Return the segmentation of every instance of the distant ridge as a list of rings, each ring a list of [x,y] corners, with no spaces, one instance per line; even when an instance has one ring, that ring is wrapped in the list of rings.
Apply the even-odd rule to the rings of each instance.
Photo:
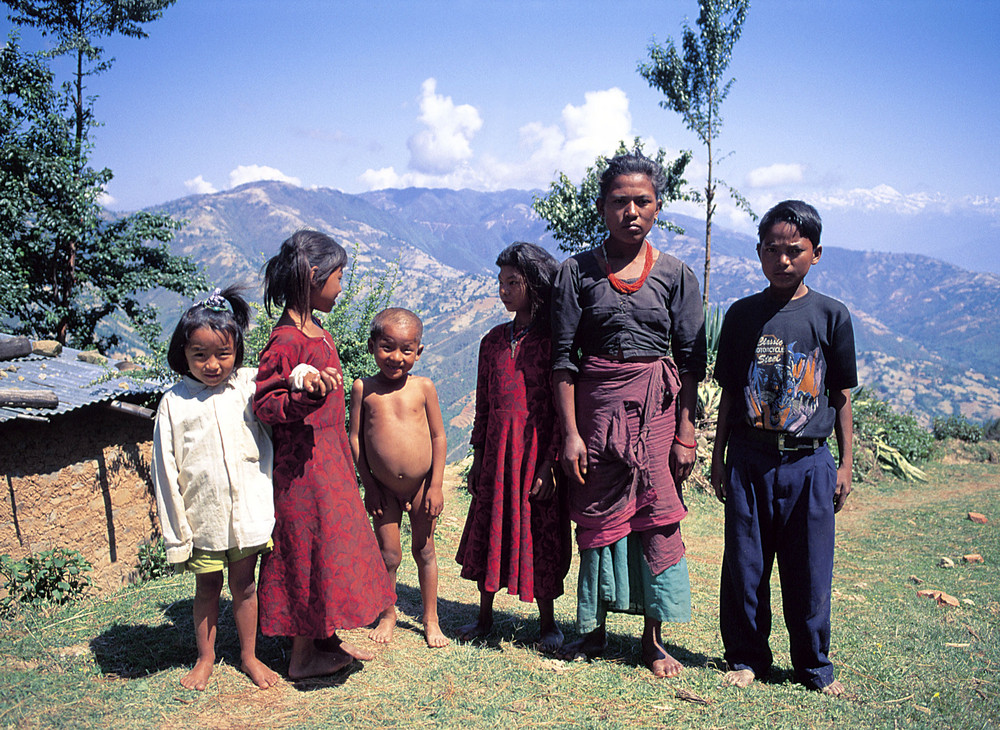
[[[329,189],[302,189],[283,182],[254,182],[216,194],[189,196],[154,208],[190,222],[172,244],[172,249],[202,263],[213,283],[246,282],[259,291],[259,269],[289,234],[300,228],[313,228],[330,233],[357,254],[357,264],[364,269],[381,268],[397,260],[404,276],[395,296],[398,304],[419,311],[426,322],[425,353],[417,367],[436,381],[448,426],[451,457],[466,453],[479,338],[491,327],[509,317],[496,299],[494,260],[501,249],[517,239],[539,243],[563,259],[530,206],[535,192],[514,190],[487,193],[467,190],[409,188],[352,195]],[[927,256],[856,251],[824,245],[823,257],[806,280],[811,287],[847,303],[856,325],[861,381],[900,408],[910,409],[927,423],[934,415],[962,413],[975,420],[1000,417],[1000,275],[970,272]],[[755,257],[753,237],[714,227],[712,301],[725,305],[766,285]],[[650,234],[655,246],[687,262],[697,274],[703,269],[702,222],[668,212],[663,215],[686,229],[688,236],[657,230]],[[181,302],[162,300],[165,320],[178,316]]]

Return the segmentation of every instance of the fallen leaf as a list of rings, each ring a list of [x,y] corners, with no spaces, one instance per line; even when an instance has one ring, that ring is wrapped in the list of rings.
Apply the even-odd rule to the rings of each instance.
[[[678,688],[675,693],[676,698],[681,700],[698,704],[709,705],[711,701],[702,697],[699,695],[689,690],[682,688]]]
[[[963,562],[968,563],[983,563],[984,559],[981,554],[975,553],[971,554],[965,555],[962,558]]]
[[[914,584],[918,585],[923,583],[924,581],[920,578],[914,575],[909,576],[909,581]]]
[[[968,512],[968,519],[976,523],[983,524],[987,524],[988,520],[985,515],[975,512]]]
[[[926,589],[917,592],[918,596],[933,599],[939,605],[946,605],[954,607],[959,605],[958,599],[950,595],[938,590]]]

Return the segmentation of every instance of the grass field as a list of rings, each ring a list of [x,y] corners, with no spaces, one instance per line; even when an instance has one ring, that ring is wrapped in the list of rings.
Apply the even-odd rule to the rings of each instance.
[[[638,653],[639,617],[614,615],[609,619],[610,644],[603,660],[566,664],[531,649],[537,630],[536,608],[499,593],[495,636],[483,645],[453,643],[443,650],[427,650],[419,632],[419,596],[412,561],[407,554],[398,589],[402,620],[393,645],[374,648],[363,630],[342,633],[351,641],[374,649],[377,658],[327,679],[289,683],[259,692],[238,670],[238,648],[228,599],[224,597],[218,651],[221,658],[205,693],[184,691],[178,682],[195,660],[191,610],[194,583],[190,576],[171,577],[40,614],[26,613],[0,627],[0,659],[6,672],[0,689],[0,727],[257,728],[330,727],[611,727],[778,728],[871,727],[993,728],[1000,720],[1000,465],[940,465],[929,468],[930,483],[917,485],[888,481],[876,486],[859,485],[838,519],[837,552],[833,585],[833,663],[850,696],[835,700],[792,684],[776,578],[773,587],[775,668],[769,679],[743,690],[721,687],[721,643],[717,626],[722,507],[706,494],[688,495],[689,517],[684,522],[694,606],[692,623],[664,627],[669,650],[686,665],[679,679],[657,680],[642,666]],[[460,579],[453,559],[468,503],[464,492],[451,493],[439,528],[440,612],[446,634],[475,618],[478,597],[474,584]],[[566,583],[570,593],[556,602],[557,615],[570,639],[573,635],[575,566]],[[287,664],[287,643],[265,638],[260,645],[261,658],[283,673]],[[959,607],[940,606],[916,592],[930,587],[959,598]],[[985,526],[967,520],[969,510],[984,513],[991,520]],[[962,554],[981,553],[984,564],[962,563]],[[942,556],[957,561],[952,569],[937,567]]]

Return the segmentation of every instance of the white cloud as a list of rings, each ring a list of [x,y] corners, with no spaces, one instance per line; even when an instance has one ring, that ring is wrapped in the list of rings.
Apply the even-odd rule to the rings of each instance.
[[[184,186],[194,194],[211,194],[217,192],[217,190],[213,184],[205,180],[202,175],[199,175],[194,178],[184,182]]]
[[[235,187],[250,182],[265,180],[274,180],[289,183],[297,186],[301,186],[300,179],[286,175],[279,170],[271,167],[258,165],[240,165],[229,173],[230,183],[230,187]]]
[[[777,163],[764,167],[757,168],[747,173],[746,182],[749,187],[760,188],[772,187],[794,183],[802,183],[805,167],[797,163]]]
[[[436,79],[430,78],[422,82],[420,104],[421,114],[418,120],[426,127],[410,137],[407,144],[411,154],[409,167],[416,172],[435,175],[445,175],[452,172],[460,165],[472,158],[471,139],[482,126],[483,122],[477,109],[469,104],[455,105],[451,98],[436,93]]]
[[[613,88],[585,93],[583,105],[566,104],[557,123],[549,124],[539,121],[527,122],[520,127],[518,153],[510,158],[474,153],[472,139],[483,123],[478,111],[470,105],[455,105],[452,99],[436,93],[436,80],[428,79],[422,86],[420,123],[426,127],[409,139],[411,157],[408,171],[398,172],[392,167],[368,170],[358,178],[368,189],[416,186],[457,188],[462,187],[484,190],[546,188],[553,179],[556,171],[564,172],[573,179],[579,179],[598,156],[612,153],[620,141],[631,142],[634,135],[628,97],[621,89]],[[655,149],[655,143],[647,139],[647,146]]]

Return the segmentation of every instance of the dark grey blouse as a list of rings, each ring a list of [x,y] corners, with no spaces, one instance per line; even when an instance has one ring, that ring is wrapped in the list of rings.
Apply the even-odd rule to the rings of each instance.
[[[601,260],[592,249],[576,255],[563,262],[554,280],[551,318],[554,370],[578,371],[577,353],[627,359],[641,357],[672,355],[680,373],[693,373],[700,381],[704,377],[707,359],[703,308],[697,280],[690,268],[674,257],[661,251],[643,286],[633,294],[621,294],[610,285]]]

